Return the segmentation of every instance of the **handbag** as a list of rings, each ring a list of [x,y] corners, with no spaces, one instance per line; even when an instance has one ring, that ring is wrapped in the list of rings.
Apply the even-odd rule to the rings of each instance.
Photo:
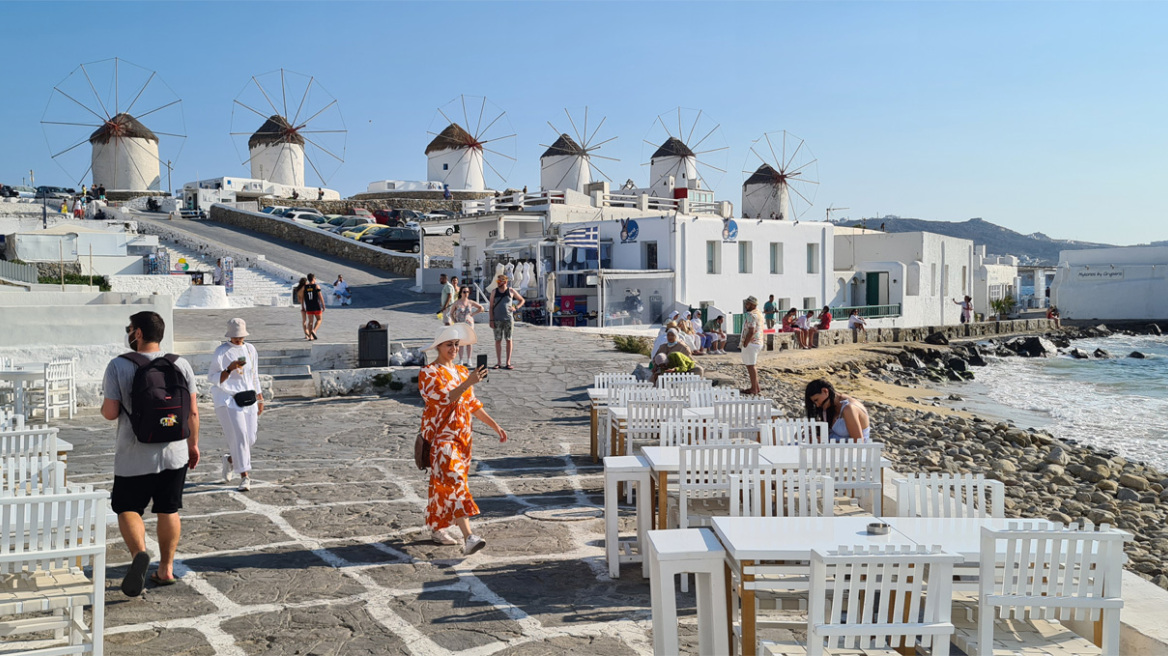
[[[421,430],[419,431],[415,439],[414,452],[414,460],[416,467],[420,470],[425,470],[430,468],[431,448],[429,442],[423,438]]]
[[[233,398],[239,407],[247,407],[253,405],[257,402],[257,392],[250,390],[244,390],[233,395]]]

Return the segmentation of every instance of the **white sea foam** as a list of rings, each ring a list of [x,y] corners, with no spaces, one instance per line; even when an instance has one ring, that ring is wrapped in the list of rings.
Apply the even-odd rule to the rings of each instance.
[[[1076,360],[1066,356],[1048,359],[994,358],[987,367],[975,370],[979,388],[1010,417],[1009,409],[1048,416],[1050,422],[1043,427],[1060,439],[1071,439],[1118,452],[1126,458],[1168,469],[1168,337],[1118,337],[1075,341],[1074,346],[1090,352],[1097,348],[1108,350],[1115,357],[1105,360]],[[1145,359],[1128,358],[1128,353],[1138,350],[1149,357]],[[1019,423],[1028,423],[1020,416]]]

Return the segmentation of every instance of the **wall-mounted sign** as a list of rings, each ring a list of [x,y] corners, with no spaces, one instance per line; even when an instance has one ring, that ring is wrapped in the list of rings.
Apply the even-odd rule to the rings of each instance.
[[[622,244],[632,243],[636,242],[639,232],[639,227],[636,221],[632,219],[622,219],[620,237]]]
[[[1116,269],[1081,269],[1075,272],[1077,280],[1092,281],[1115,281],[1124,279],[1124,269],[1120,268]]]
[[[724,218],[723,221],[724,226],[722,232],[723,243],[731,243],[736,241],[738,234],[738,227],[735,221],[729,218]]]

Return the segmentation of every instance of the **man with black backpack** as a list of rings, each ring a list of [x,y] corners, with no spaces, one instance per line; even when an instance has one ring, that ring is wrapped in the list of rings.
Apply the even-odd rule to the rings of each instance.
[[[199,462],[198,438],[199,432],[196,379],[189,363],[183,358],[162,352],[160,347],[166,324],[157,313],[146,311],[132,315],[126,329],[128,342],[133,351],[113,359],[107,367],[103,382],[104,400],[101,411],[103,418],[118,421],[111,508],[117,514],[120,532],[133,560],[121,586],[123,593],[131,597],[139,595],[144,587],[150,559],[146,549],[143,515],[149,503],[157,517],[159,564],[150,581],[160,586],[174,584],[173,562],[181,530],[179,515],[187,470]]]

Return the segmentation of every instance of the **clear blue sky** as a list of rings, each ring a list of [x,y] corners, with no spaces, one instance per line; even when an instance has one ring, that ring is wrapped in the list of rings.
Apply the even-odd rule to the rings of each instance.
[[[328,182],[345,195],[363,191],[370,180],[425,178],[425,148],[437,108],[460,94],[484,95],[505,110],[518,135],[510,186],[538,188],[540,144],[555,138],[545,120],[561,126],[565,106],[609,117],[603,131],[619,138],[600,152],[622,160],[602,166],[618,185],[627,178],[648,184],[642,142],[656,116],[678,106],[699,108],[722,124],[729,169],[715,190],[738,207],[749,143],[764,132],[786,129],[804,138],[817,156],[821,186],[809,218],[820,219],[828,205],[849,207],[850,218],[888,214],[956,221],[978,216],[1022,232],[1042,231],[1054,237],[1126,244],[1168,239],[1168,198],[1165,194],[1168,88],[1168,4],[1125,2],[584,3],[178,2],[3,3],[3,100],[0,105],[0,182],[18,183],[31,167],[41,184],[67,183],[67,176],[51,161],[40,124],[52,87],[80,64],[116,56],[156,71],[182,97],[188,138],[175,169],[175,186],[199,176],[246,175],[230,139],[232,103],[250,76],[282,68],[314,75],[339,100],[348,130],[346,161]]]

